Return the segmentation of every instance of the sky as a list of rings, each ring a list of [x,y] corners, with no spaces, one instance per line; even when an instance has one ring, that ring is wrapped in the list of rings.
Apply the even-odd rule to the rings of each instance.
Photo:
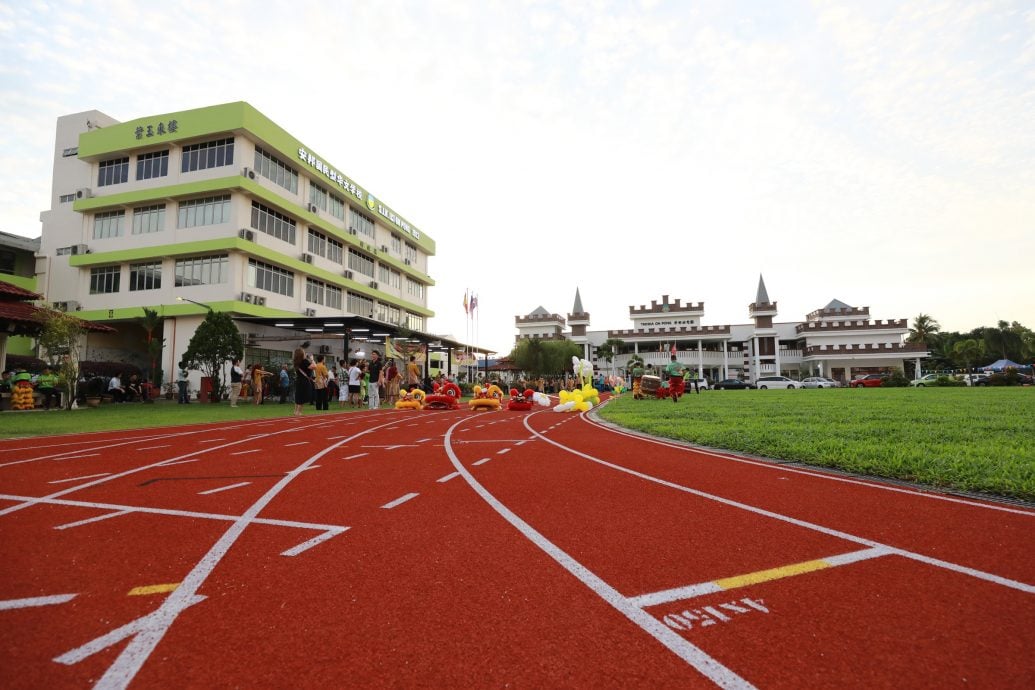
[[[39,213],[49,206],[55,121],[61,115],[95,108],[121,121],[232,101],[247,101],[435,240],[428,330],[507,353],[515,340],[514,318],[540,306],[563,316],[571,312],[577,288],[594,330],[630,328],[629,309],[663,297],[705,303],[704,325],[745,323],[762,274],[780,321],[796,321],[835,298],[884,319],[930,314],[946,330],[965,331],[1003,319],[1035,326],[1035,7],[1029,0],[806,1],[490,0],[283,2],[217,0],[0,2],[0,231],[39,237]],[[477,319],[467,318],[462,302],[468,289],[478,295]]]

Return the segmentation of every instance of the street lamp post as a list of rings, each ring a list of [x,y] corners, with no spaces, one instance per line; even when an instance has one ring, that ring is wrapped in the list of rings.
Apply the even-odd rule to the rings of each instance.
[[[181,302],[185,301],[203,307],[209,311],[209,313],[213,311],[212,307],[206,304],[187,298],[181,296],[177,296],[176,300]]]

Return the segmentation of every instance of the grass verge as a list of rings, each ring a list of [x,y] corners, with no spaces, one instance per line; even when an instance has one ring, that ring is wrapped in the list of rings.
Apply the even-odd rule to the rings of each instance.
[[[659,436],[711,447],[931,485],[935,487],[1035,500],[1035,387],[1018,388],[832,389],[775,391],[712,391],[684,397],[677,405],[667,400],[634,400],[630,394],[622,396],[599,410],[599,417],[618,425]]]

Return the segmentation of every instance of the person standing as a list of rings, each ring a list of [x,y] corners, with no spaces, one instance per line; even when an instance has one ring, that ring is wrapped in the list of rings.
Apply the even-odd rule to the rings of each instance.
[[[416,361],[415,355],[410,355],[407,367],[407,388],[412,390],[415,387],[420,387],[421,383],[421,373],[420,368]]]
[[[688,392],[691,386],[698,395],[700,394],[698,376],[697,371],[688,369],[684,375],[684,390]]]
[[[337,370],[338,382],[338,394],[339,408],[344,409],[349,397],[349,389],[348,385],[349,379],[349,366],[347,360],[341,359]]]
[[[188,385],[189,381],[187,368],[185,362],[179,362],[179,372],[177,381],[178,391],[178,404],[189,404],[189,400]]]
[[[633,394],[634,399],[643,399],[642,386],[642,377],[644,376],[645,372],[641,362],[637,359],[631,371]]]
[[[401,376],[396,366],[394,358],[388,358],[384,376],[385,380],[387,401],[389,407],[393,407],[398,400]]]
[[[358,365],[358,360],[354,358],[349,361],[348,378],[349,401],[353,407],[360,407],[360,396],[362,372]]]
[[[315,396],[316,410],[328,410],[328,391],[329,371],[324,363],[325,357],[321,354],[316,356],[315,364],[313,370],[313,381]]]
[[[683,392],[683,372],[685,367],[677,361],[676,355],[672,354],[670,363],[665,368],[666,375],[668,376],[669,390],[669,394],[673,401],[677,403]]]
[[[302,347],[297,347],[293,354],[293,366],[295,374],[295,407],[292,416],[301,416],[303,406],[310,401],[312,389],[312,371],[315,365],[311,357],[307,355]]]
[[[279,403],[285,403],[291,386],[291,381],[289,371],[289,365],[285,363],[281,367],[279,375]]]
[[[380,409],[380,403],[381,389],[384,385],[383,367],[379,351],[373,350],[371,353],[371,361],[369,367],[370,384],[368,390],[368,405],[371,410]]]
[[[264,391],[264,378],[272,376],[272,372],[264,370],[260,364],[257,363],[253,365],[251,379],[255,405],[262,404]]]
[[[241,391],[244,374],[239,358],[234,358],[231,360],[230,377],[230,408],[236,408]]]
[[[44,367],[42,372],[37,378],[37,390],[41,394],[44,407],[45,410],[51,410],[51,400],[57,400],[58,404],[58,408],[60,408],[60,394],[55,390],[58,382],[58,377],[53,373],[49,367]]]

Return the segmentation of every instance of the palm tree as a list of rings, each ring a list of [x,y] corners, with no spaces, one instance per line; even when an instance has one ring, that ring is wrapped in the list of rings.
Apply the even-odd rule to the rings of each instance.
[[[909,334],[906,338],[907,342],[914,343],[926,346],[931,338],[940,331],[940,324],[930,316],[922,313],[914,318],[913,324],[909,330]]]
[[[974,339],[965,339],[956,343],[953,348],[954,353],[959,361],[963,363],[967,371],[968,379],[972,379],[970,372],[972,363],[984,354],[984,344]]]
[[[597,357],[606,360],[610,366],[612,375],[614,374],[613,365],[614,358],[619,354],[621,349],[624,345],[624,341],[617,339],[607,339],[600,345],[596,347],[595,353]]]
[[[150,376],[149,381],[157,390],[161,391],[161,382],[156,380],[156,372],[157,362],[161,355],[164,343],[164,338],[156,337],[155,331],[162,328],[164,319],[160,316],[156,310],[143,307],[144,316],[141,321],[145,332],[145,340],[150,361]]]

